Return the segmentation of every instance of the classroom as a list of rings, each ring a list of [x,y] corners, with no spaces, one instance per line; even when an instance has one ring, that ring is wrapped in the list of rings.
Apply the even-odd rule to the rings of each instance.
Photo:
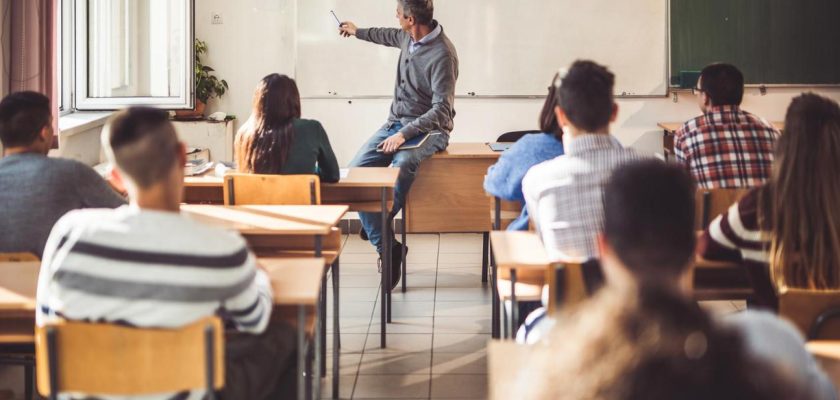
[[[840,195],[840,117],[840,3],[835,0],[784,1],[720,0],[0,0],[0,400],[95,399],[840,399],[840,216],[835,211]]]

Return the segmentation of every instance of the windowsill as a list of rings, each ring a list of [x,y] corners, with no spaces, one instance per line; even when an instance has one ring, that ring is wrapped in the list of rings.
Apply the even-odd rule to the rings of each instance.
[[[113,114],[110,110],[105,112],[75,112],[59,117],[59,137],[67,137],[99,127],[104,126],[108,118]]]

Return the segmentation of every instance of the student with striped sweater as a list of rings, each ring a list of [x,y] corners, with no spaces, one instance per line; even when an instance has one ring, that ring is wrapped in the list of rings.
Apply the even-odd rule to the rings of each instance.
[[[813,94],[805,94],[794,99],[787,112],[785,134],[780,137],[770,180],[767,184],[753,190],[727,211],[712,222],[704,234],[703,256],[707,259],[740,262],[746,266],[756,293],[755,305],[774,309],[779,307],[775,289],[783,287],[811,289],[840,289],[840,213],[836,212],[840,201],[840,180],[835,174],[840,168],[840,108],[835,101]]]
[[[103,132],[103,147],[118,176],[128,191],[132,203],[115,210],[95,209],[72,211],[56,222],[46,245],[37,291],[38,312],[36,316],[38,325],[59,319],[106,322],[139,327],[177,328],[213,314],[221,315],[228,326],[249,335],[228,335],[225,398],[248,399],[278,398],[281,378],[290,373],[294,350],[294,330],[287,326],[270,324],[273,294],[267,275],[260,269],[242,237],[235,233],[203,225],[179,214],[182,192],[185,151],[165,111],[145,108],[134,108],[117,114]],[[203,392],[152,395],[156,399],[199,399]]]

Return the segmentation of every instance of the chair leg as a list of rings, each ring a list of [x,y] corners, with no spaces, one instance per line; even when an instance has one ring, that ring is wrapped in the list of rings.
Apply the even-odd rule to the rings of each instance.
[[[34,375],[33,371],[34,367],[34,359],[32,364],[28,364],[24,366],[25,386],[24,390],[25,394],[24,398],[27,400],[34,400]]]
[[[407,289],[407,227],[405,215],[405,212],[403,211],[401,235],[403,245],[401,249],[402,249],[402,262],[401,267],[402,271],[402,292],[405,293]]]
[[[482,272],[481,279],[482,283],[488,283],[489,251],[489,232],[484,232],[483,235],[482,260]]]

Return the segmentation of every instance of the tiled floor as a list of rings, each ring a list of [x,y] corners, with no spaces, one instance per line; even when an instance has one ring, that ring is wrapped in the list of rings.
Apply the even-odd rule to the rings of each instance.
[[[481,285],[481,235],[444,234],[440,235],[408,235],[408,291],[402,294],[398,289],[393,295],[392,323],[388,325],[387,349],[379,349],[379,276],[375,268],[377,255],[370,245],[354,235],[347,237],[341,257],[341,295],[340,324],[341,328],[340,395],[341,399],[482,399],[487,397],[486,344],[490,337],[490,289]],[[325,380],[324,398],[330,397],[330,378]],[[330,335],[328,342],[330,352],[332,340]]]

